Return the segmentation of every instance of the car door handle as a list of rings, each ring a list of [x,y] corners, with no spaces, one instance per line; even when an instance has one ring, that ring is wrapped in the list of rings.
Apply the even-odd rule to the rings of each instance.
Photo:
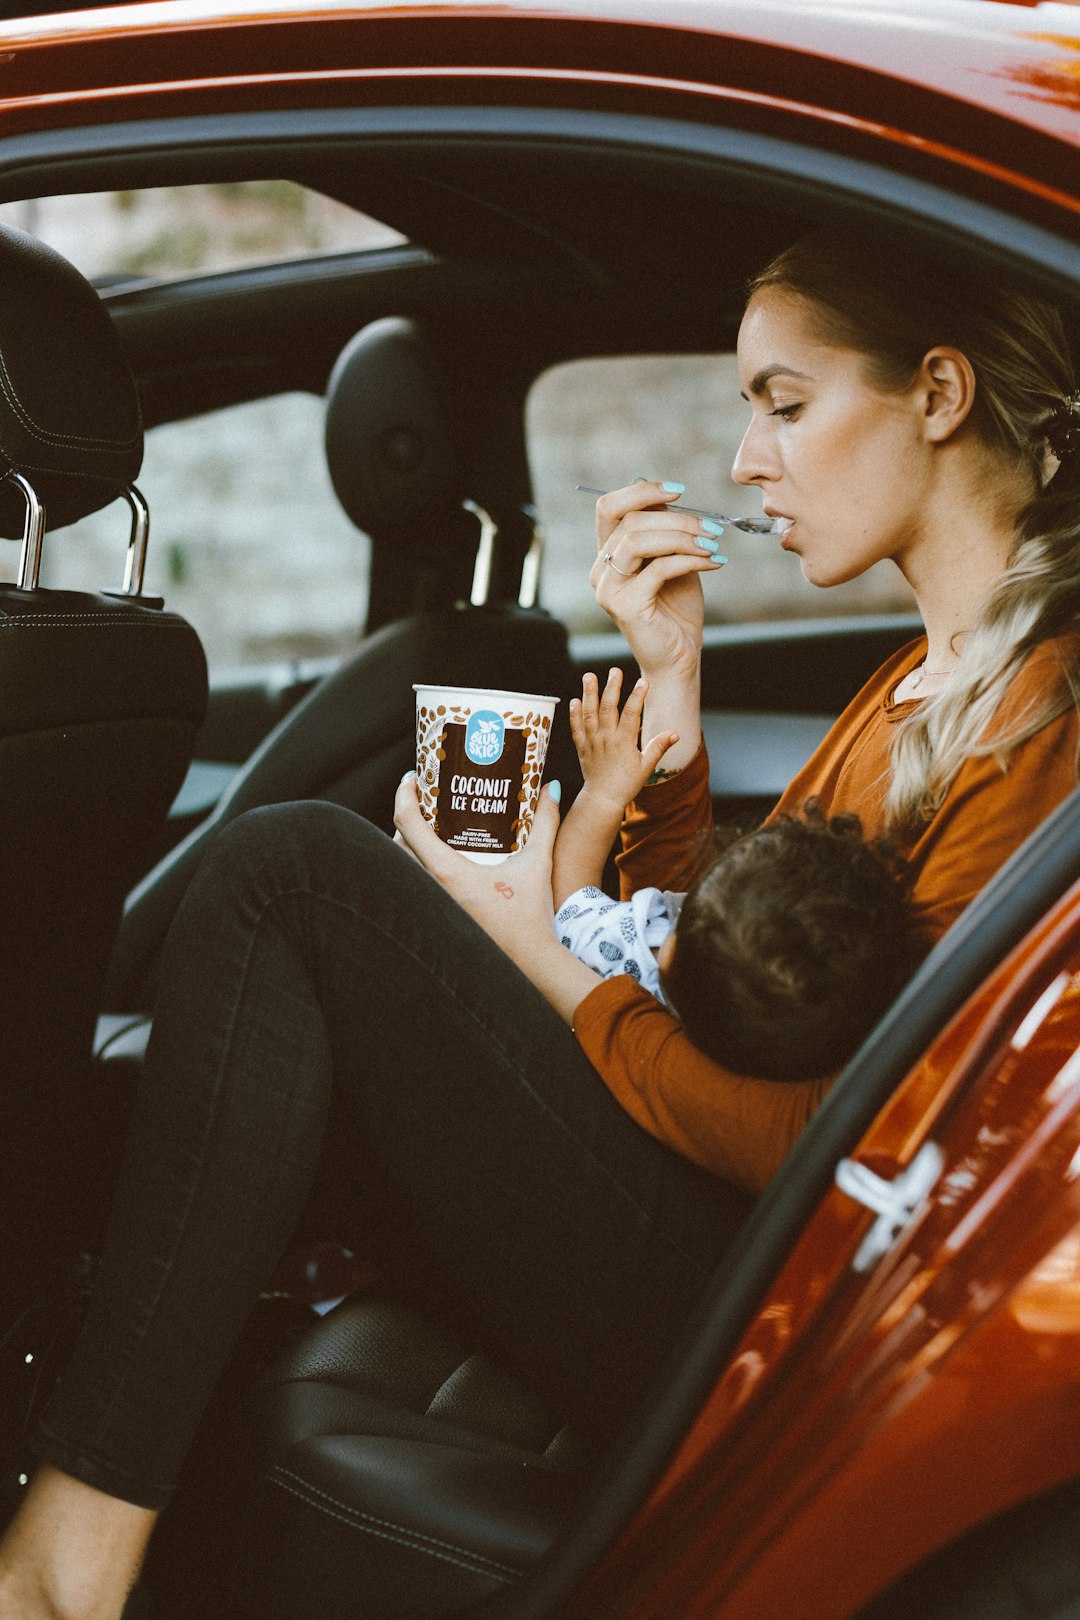
[[[920,1211],[940,1177],[944,1166],[944,1153],[936,1142],[926,1141],[908,1166],[891,1179],[882,1177],[853,1159],[842,1159],[836,1167],[835,1180],[837,1187],[856,1202],[876,1213],[878,1218],[869,1229],[852,1261],[852,1269],[859,1274],[867,1272],[889,1252]]]

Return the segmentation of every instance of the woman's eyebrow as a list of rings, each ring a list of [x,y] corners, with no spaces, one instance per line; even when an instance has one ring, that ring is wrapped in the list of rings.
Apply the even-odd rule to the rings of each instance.
[[[812,378],[782,363],[775,363],[761,369],[754,377],[749,385],[751,395],[760,396],[765,390],[769,382],[777,375],[783,375],[801,381],[811,382]],[[742,398],[747,399],[747,393],[740,391]]]

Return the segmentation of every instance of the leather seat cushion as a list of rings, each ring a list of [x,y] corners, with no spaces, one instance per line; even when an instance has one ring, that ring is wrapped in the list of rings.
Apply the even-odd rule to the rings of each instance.
[[[550,1409],[484,1350],[456,1330],[432,1322],[378,1290],[348,1299],[298,1342],[248,1396],[253,1478],[241,1518],[231,1577],[240,1612],[268,1620],[331,1620],[339,1614],[399,1620],[455,1615],[507,1587],[535,1564],[563,1528],[586,1482],[589,1461],[583,1446]]]

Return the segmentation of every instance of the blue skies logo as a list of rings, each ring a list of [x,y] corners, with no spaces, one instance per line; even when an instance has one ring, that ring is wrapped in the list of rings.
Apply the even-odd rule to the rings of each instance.
[[[501,758],[504,745],[504,721],[500,715],[492,711],[478,711],[469,718],[465,741],[465,753],[472,762],[481,766],[493,765]]]

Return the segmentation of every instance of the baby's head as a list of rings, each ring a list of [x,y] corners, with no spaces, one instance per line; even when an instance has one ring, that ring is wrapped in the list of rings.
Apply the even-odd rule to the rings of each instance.
[[[661,949],[660,964],[664,991],[690,1039],[713,1059],[744,1075],[794,1081],[829,1075],[844,1065],[894,999],[926,950],[909,901],[911,880],[906,864],[885,840],[865,841],[857,816],[824,817],[816,801],[807,802],[800,817],[785,817],[750,834],[723,839],[713,861],[684,900],[676,930]]]

